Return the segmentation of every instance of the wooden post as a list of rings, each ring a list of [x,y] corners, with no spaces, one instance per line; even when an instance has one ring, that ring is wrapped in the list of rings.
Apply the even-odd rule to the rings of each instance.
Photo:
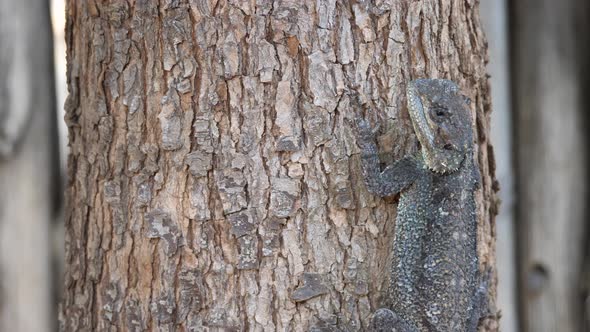
[[[518,206],[521,295],[523,319],[523,331],[539,332],[559,331],[568,332],[581,331],[582,299],[579,289],[587,218],[588,191],[587,162],[588,128],[584,126],[587,111],[587,92],[583,88],[582,65],[585,57],[582,52],[587,42],[584,38],[590,29],[590,18],[586,12],[586,1],[520,0],[514,2],[513,43],[514,56],[516,129]]]
[[[0,0],[0,112],[1,127],[10,126],[11,135],[5,142],[5,153],[0,159],[0,331],[12,331],[39,332],[52,331],[56,326],[56,309],[51,297],[52,292],[50,226],[54,217],[55,203],[61,193],[56,191],[58,159],[53,68],[52,38],[48,1],[26,0],[20,1]]]

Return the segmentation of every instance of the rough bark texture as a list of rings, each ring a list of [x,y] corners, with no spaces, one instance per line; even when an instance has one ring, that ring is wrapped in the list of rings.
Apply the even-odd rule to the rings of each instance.
[[[480,27],[476,1],[222,1],[69,1],[67,13],[68,73],[70,95],[66,103],[70,140],[66,249],[66,291],[60,317],[64,330],[84,329],[253,331],[364,330],[388,281],[387,273],[395,215],[395,201],[379,199],[367,193],[360,174],[358,151],[349,121],[353,115],[347,91],[356,90],[376,110],[387,132],[380,138],[385,154],[394,159],[418,147],[405,106],[405,84],[414,77],[441,77],[454,79],[471,99],[477,125],[477,159],[483,179],[478,195],[480,224],[479,247],[483,264],[494,265],[494,169],[489,140],[489,89],[485,70],[486,46]]]
[[[0,0],[0,187],[0,331],[46,332],[56,328],[55,310],[51,298],[52,292],[50,226],[55,214],[57,197],[61,197],[57,187],[58,171],[58,160],[52,46],[52,37],[49,16],[48,1],[30,0],[15,1],[9,0]]]

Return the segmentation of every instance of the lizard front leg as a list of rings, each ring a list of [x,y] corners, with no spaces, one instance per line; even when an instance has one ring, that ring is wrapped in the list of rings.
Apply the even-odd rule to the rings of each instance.
[[[371,330],[374,332],[418,332],[417,328],[404,321],[397,315],[392,311],[388,309],[384,308],[379,308],[375,313],[372,320],[371,325]]]
[[[361,150],[361,154],[362,170],[368,191],[376,195],[383,197],[392,195],[398,193],[409,186],[416,181],[424,169],[417,158],[413,157],[406,157],[393,163],[381,171],[377,147],[375,143],[375,129],[374,131],[365,119],[357,119],[356,127],[357,131],[357,142]],[[417,328],[399,317],[396,313],[386,308],[380,308],[374,313],[371,325],[371,330],[375,332],[418,332]]]
[[[375,143],[375,132],[366,120],[362,119],[357,119],[356,125],[357,129],[357,142],[361,150],[362,171],[368,191],[379,196],[384,197],[396,194],[413,183],[419,176],[422,170],[416,157],[405,157],[388,166],[381,172],[377,146]]]

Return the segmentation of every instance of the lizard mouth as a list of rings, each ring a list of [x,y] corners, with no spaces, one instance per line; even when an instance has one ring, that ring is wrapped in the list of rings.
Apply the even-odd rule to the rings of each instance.
[[[452,144],[448,143],[444,145],[443,148],[443,149],[448,150],[454,150],[454,148]]]

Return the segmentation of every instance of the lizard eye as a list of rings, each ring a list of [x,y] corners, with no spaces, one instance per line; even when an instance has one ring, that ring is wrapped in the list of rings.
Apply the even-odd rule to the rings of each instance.
[[[450,113],[446,108],[440,107],[436,107],[431,110],[431,114],[432,114],[437,118],[442,118],[447,116],[451,114]]]

